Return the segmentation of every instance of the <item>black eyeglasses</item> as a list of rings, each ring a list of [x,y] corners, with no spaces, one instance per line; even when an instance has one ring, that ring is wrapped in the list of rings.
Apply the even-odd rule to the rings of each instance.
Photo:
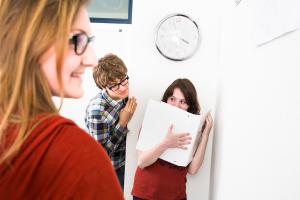
[[[86,33],[77,33],[72,35],[71,34],[70,41],[73,45],[74,43],[74,50],[77,55],[82,55],[85,51],[89,43],[93,41],[95,37],[93,36],[89,37]]]
[[[122,80],[121,79],[120,83],[112,85],[113,86],[106,87],[110,90],[113,91],[117,91],[119,89],[120,85],[125,86],[129,83],[128,82],[129,76],[127,76]]]

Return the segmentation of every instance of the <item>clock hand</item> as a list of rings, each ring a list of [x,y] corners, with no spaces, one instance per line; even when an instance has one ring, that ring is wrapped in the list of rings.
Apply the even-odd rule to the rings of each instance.
[[[189,42],[186,40],[180,37],[179,38],[180,40],[189,45]]]

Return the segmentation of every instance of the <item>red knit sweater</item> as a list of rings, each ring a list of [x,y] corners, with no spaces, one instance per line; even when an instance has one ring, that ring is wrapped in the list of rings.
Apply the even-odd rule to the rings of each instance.
[[[100,199],[111,200],[124,199],[122,192],[108,156],[101,146],[91,137],[73,122],[60,116],[56,115],[49,118],[39,124],[27,138],[18,154],[14,157],[10,164],[5,163],[0,165],[0,199],[13,199],[15,200],[22,199]],[[13,135],[16,129],[10,128],[8,138]]]

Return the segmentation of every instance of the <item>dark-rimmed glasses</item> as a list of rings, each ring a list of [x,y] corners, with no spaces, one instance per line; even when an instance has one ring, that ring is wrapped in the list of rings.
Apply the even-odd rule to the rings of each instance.
[[[76,33],[71,35],[70,40],[71,43],[74,44],[74,51],[76,54],[77,55],[82,55],[85,51],[89,43],[93,41],[95,37],[93,36],[89,37],[87,34],[82,32],[83,33]]]
[[[120,83],[112,85],[113,86],[110,86],[106,87],[110,90],[114,92],[118,90],[120,86],[120,85],[125,86],[129,83],[128,82],[129,76],[126,76],[122,81],[121,79]]]

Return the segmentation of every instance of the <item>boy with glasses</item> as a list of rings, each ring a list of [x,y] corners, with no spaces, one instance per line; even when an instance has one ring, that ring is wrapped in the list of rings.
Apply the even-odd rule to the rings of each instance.
[[[93,71],[93,78],[100,91],[89,103],[86,110],[85,123],[88,129],[89,134],[93,136],[99,143],[101,143],[106,150],[111,160],[118,177],[120,183],[123,189],[124,186],[125,156],[126,154],[126,137],[128,132],[127,125],[135,111],[137,104],[136,99],[133,97],[129,98],[129,86],[128,88],[129,78],[127,74],[127,69],[123,61],[117,56],[112,54],[108,54],[99,60],[97,65]]]

